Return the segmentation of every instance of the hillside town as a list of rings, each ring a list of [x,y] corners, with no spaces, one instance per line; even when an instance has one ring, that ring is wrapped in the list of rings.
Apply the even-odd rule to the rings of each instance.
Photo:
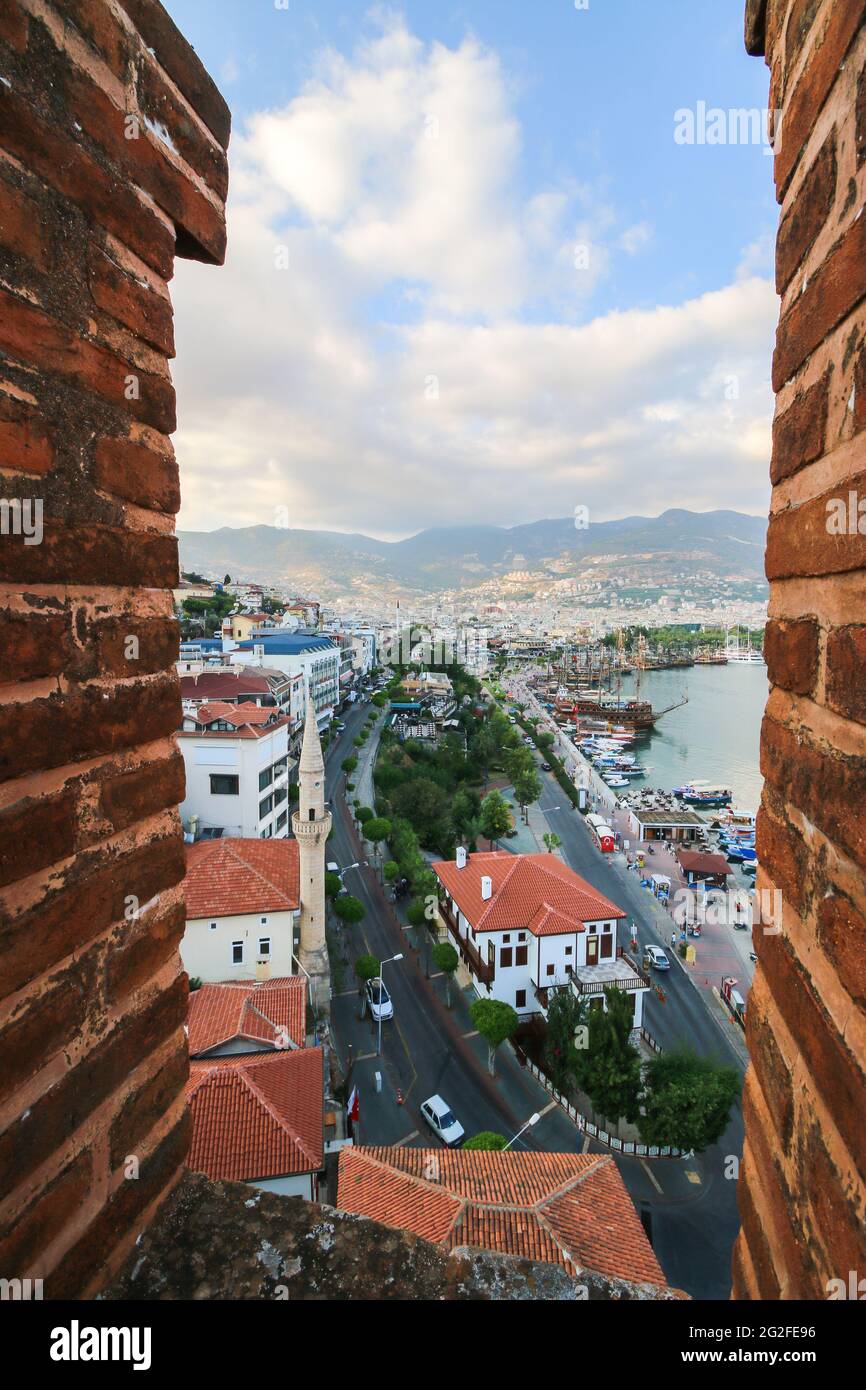
[[[618,629],[609,641],[584,631],[539,636],[513,625],[418,623],[396,603],[388,621],[337,615],[315,598],[283,595],[257,583],[187,577],[174,596],[183,632],[177,666],[183,712],[175,740],[185,765],[186,925],[180,953],[190,979],[192,1154],[202,1171],[426,1230],[439,1208],[423,1179],[424,1165],[459,1151],[453,1216],[441,1215],[441,1240],[459,1245],[463,1222],[485,1223],[486,1189],[494,1174],[514,1226],[488,1238],[493,1250],[529,1254],[532,1220],[555,1232],[566,1155],[579,1153],[569,1221],[593,1221],[597,1188],[629,1242],[607,1247],[596,1229],[591,1264],[596,1274],[710,1298],[724,1287],[725,1271],[713,1252],[681,1231],[670,1198],[703,1182],[717,1145],[735,1146],[748,992],[754,965],[749,929],[761,908],[754,892],[754,810],[732,806],[732,791],[694,784],[668,792],[643,788],[642,745],[666,712],[640,697],[640,680],[657,672],[762,662],[759,631],[694,626]],[[418,1153],[420,1181],[395,1205],[388,1195],[390,1155]],[[670,1094],[688,1078],[691,1096],[716,1096],[707,1115],[670,1112]],[[711,1196],[719,1228],[736,1228],[733,1187]],[[579,1275],[582,1258],[554,1240],[549,1257]],[[540,1165],[536,1196],[527,1207],[525,1165]],[[622,694],[628,677],[639,684],[635,697]]]

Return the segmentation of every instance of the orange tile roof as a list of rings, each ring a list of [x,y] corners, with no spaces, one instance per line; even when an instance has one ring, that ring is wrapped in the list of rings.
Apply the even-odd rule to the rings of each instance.
[[[369,1147],[352,1147],[340,1151],[337,1207],[414,1233],[451,1250],[463,1245],[563,1265],[574,1275],[584,1268],[608,1277],[663,1286],[667,1283],[612,1157],[602,1155]]]
[[[195,1057],[236,1038],[262,1043],[262,1050],[274,1048],[285,1034],[297,1047],[304,1047],[306,1036],[306,980],[301,975],[258,983],[234,982],[205,984],[189,995],[188,1032],[190,1056]]]
[[[586,922],[623,918],[624,911],[580,877],[557,857],[551,854],[512,854],[506,851],[468,854],[466,866],[460,870],[454,861],[437,861],[431,867],[476,932],[526,928],[536,935],[571,934],[582,931]],[[481,876],[489,876],[492,881],[492,897],[486,900],[481,897]]]
[[[260,706],[251,701],[233,703],[218,701],[202,702],[196,709],[183,710],[183,720],[192,719],[199,727],[195,729],[181,729],[176,732],[178,737],[218,737],[260,738],[275,731],[289,723],[288,717],[275,706]],[[221,719],[232,727],[228,730],[211,730],[206,726]]]
[[[220,1059],[229,1065],[216,1066],[206,1061],[192,1061],[187,1091],[193,1127],[188,1165],[215,1180],[244,1181],[317,1171],[322,1167],[324,1155],[323,1106],[323,1053],[321,1047],[291,1052],[282,1052],[251,1061],[243,1058]]]
[[[299,907],[299,858],[297,841],[286,839],[227,838],[197,842],[187,848],[187,871],[184,886],[188,919],[295,910]]]

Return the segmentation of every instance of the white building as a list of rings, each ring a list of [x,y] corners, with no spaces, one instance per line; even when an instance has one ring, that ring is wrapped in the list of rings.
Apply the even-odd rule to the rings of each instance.
[[[459,848],[457,861],[440,861],[431,865],[441,884],[440,915],[463,961],[465,975],[481,997],[491,996],[510,1004],[523,1020],[534,1014],[546,1015],[551,990],[569,988],[592,1007],[605,1007],[604,988],[613,984],[634,1000],[634,1028],[641,1027],[643,994],[651,985],[636,963],[617,943],[617,922],[625,913],[552,854],[514,855],[506,851],[469,854]]]
[[[182,726],[176,737],[186,768],[186,794],[180,810],[185,832],[193,837],[286,838],[289,832],[289,772],[295,764],[289,757],[290,719],[276,707],[246,702],[238,704],[211,702],[184,706]]]
[[[230,654],[230,662],[280,670],[286,673],[303,676],[315,706],[319,728],[324,728],[331,720],[340,701],[340,681],[342,658],[340,647],[323,635],[284,632],[279,630],[274,634],[262,634],[233,648]]]
[[[189,975],[206,983],[265,980],[296,974],[295,936],[300,916],[299,857],[296,840],[224,839],[199,841],[187,848],[187,873],[184,884],[187,922],[179,953]]]

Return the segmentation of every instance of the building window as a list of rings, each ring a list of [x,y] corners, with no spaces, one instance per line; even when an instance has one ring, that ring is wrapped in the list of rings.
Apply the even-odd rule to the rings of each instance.
[[[262,820],[272,812],[273,808],[273,800],[272,796],[267,796],[260,801],[259,806],[259,819]]]
[[[210,774],[210,790],[212,795],[239,795],[239,778],[237,775],[219,774]]]
[[[273,794],[273,801],[275,806],[285,801],[287,797],[287,791],[286,787],[276,788]]]
[[[526,990],[517,990],[515,996],[515,1006],[518,1010],[526,1007]]]
[[[612,958],[614,941],[612,935],[606,935],[601,942],[600,955],[602,959],[607,959]]]
[[[508,947],[509,948],[501,948],[500,953],[500,967],[503,968],[512,966],[512,948]]]
[[[243,965],[243,956],[244,950],[242,941],[234,941],[231,945],[231,963],[234,965]]]
[[[565,955],[568,956],[573,954],[573,946],[569,945],[565,947]]]
[[[546,975],[551,978],[555,973],[555,966],[552,962],[546,966]]]
[[[509,943],[511,938],[510,939],[510,934],[504,934],[502,939],[504,944],[505,943]]]
[[[517,946],[515,953],[515,964],[518,966],[526,966],[528,959],[528,947],[524,945],[525,946]]]
[[[210,925],[210,930],[213,931],[217,929],[217,923],[215,922],[211,922]]]
[[[526,939],[526,933],[521,931],[518,935],[518,941],[523,943]]]
[[[260,924],[265,926],[268,924],[268,920],[266,916],[264,916],[260,918]]]
[[[286,827],[287,821],[287,812],[283,811],[279,816],[276,823],[276,827],[278,831]]]
[[[269,937],[263,937],[259,939],[258,948],[259,955],[263,957],[270,957],[271,943]]]
[[[270,786],[272,778],[272,769],[268,768],[259,774],[259,790],[262,791],[266,790],[268,786]]]

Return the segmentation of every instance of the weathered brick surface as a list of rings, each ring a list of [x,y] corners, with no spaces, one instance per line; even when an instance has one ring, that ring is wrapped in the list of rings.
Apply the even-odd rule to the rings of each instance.
[[[767,623],[764,650],[770,682],[796,693],[811,694],[815,686],[817,675],[819,632],[817,621],[813,619],[804,619],[796,621],[777,620]]]
[[[821,379],[797,396],[791,405],[775,419],[773,427],[773,448],[771,466],[771,480],[774,484],[795,474],[802,467],[820,457],[824,450],[828,410],[828,397],[831,373],[827,372]]]
[[[835,198],[837,177],[836,134],[835,128],[827,138],[805,179],[801,191],[780,223],[776,249],[776,286],[778,294],[783,294],[791,278],[824,226]]]
[[[862,216],[866,45],[866,0],[748,0],[745,38],[750,52],[763,53],[771,74],[771,102],[783,107],[776,140],[775,178],[781,210],[776,263],[782,311],[773,366],[777,403],[771,472],[774,489],[766,557],[773,615],[765,637],[771,696],[762,731],[761,764],[765,780],[757,833],[761,881],[783,893],[782,932],[755,939],[759,962],[748,1002],[747,1037],[752,1063],[742,1101],[747,1144],[738,1197],[743,1224],[733,1262],[735,1298],[826,1298],[829,1280],[866,1267],[866,741],[866,616],[860,599],[866,568],[866,478],[861,443],[866,417],[865,363],[866,219]]]
[[[0,338],[0,497],[41,507],[41,538],[6,533],[0,544],[0,1143],[0,1274],[56,1278],[55,1296],[85,1293],[131,1239],[135,1224],[171,1186],[187,1149],[182,1106],[186,985],[177,951],[185,917],[180,892],[185,860],[176,806],[183,795],[183,763],[168,739],[180,718],[175,662],[178,632],[170,595],[179,575],[173,519],[179,502],[177,466],[168,437],[176,421],[169,363],[175,345],[168,283],[176,254],[219,264],[224,252],[229,112],[214,85],[157,0],[4,0],[0,9]],[[140,1180],[119,1182],[117,1156],[129,1146],[143,1155]]]

